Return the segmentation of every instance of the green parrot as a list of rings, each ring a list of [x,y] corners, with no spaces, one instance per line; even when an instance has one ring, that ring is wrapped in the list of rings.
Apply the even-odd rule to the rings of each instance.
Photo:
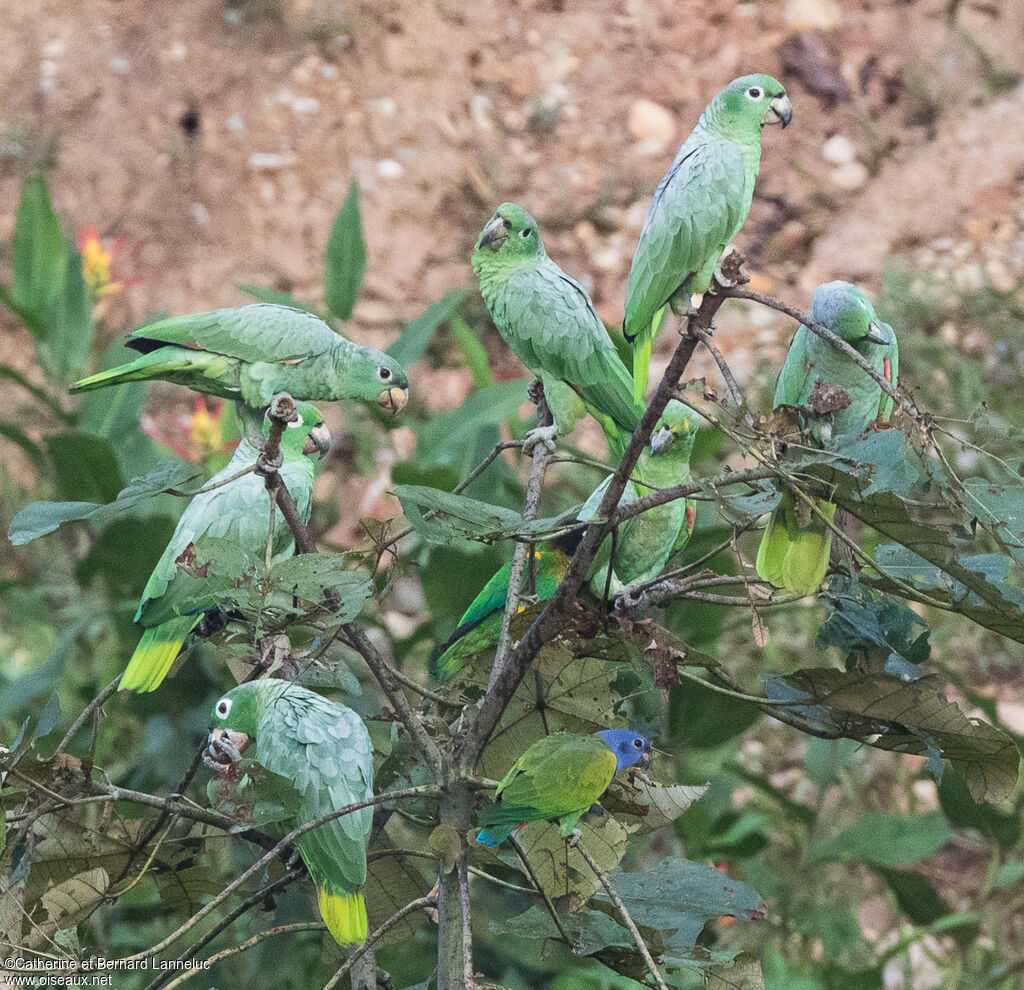
[[[825,446],[833,436],[862,433],[876,418],[888,419],[894,403],[852,360],[802,325],[793,337],[775,387],[774,406],[798,407],[802,427],[818,445]],[[828,565],[833,532],[786,491],[770,518],[758,551],[756,570],[761,579],[800,595],[814,594],[823,579]],[[836,281],[820,285],[812,297],[811,317],[845,340],[894,386],[898,383],[899,363],[897,339],[892,327],[878,320],[872,304],[860,290],[847,282]],[[807,406],[813,391],[823,386],[837,386],[848,395],[850,405],[824,416],[815,415]],[[830,522],[834,517],[836,505],[819,500],[816,505]]]
[[[290,782],[300,798],[293,817],[277,824],[283,832],[373,797],[372,742],[358,714],[293,682],[265,677],[227,691],[215,704],[205,762],[222,772],[244,754],[268,771]],[[366,879],[366,852],[373,819],[373,807],[366,807],[326,823],[303,834],[295,843],[316,887],[320,913],[332,936],[341,945],[362,944],[367,938],[368,923],[362,887]]]
[[[696,503],[694,499],[678,499],[651,509],[620,524],[614,542],[614,563],[611,559],[613,545],[611,539],[605,540],[598,552],[590,578],[590,589],[601,599],[607,590],[613,596],[629,584],[650,580],[659,574],[671,554],[686,545],[693,531]],[[699,415],[678,400],[672,399],[668,403],[653,432],[648,449],[643,452],[634,471],[635,481],[628,483],[619,504],[624,505],[652,491],[691,482],[689,463],[698,428]],[[595,515],[611,480],[610,475],[590,496],[578,516],[586,522]],[[610,563],[613,569],[610,583],[607,576]]]
[[[75,383],[69,391],[79,393],[131,381],[160,379],[185,385],[194,390],[237,401],[260,415],[248,414],[258,424],[274,395],[282,391],[301,401],[363,399],[396,413],[405,406],[408,396],[408,378],[400,363],[380,351],[352,343],[314,315],[302,310],[274,304],[259,303],[162,320],[137,329],[128,338],[125,345],[142,353],[135,361],[91,376]]]
[[[499,639],[503,615],[507,600],[511,571],[511,561],[502,566],[491,578],[463,614],[456,629],[431,662],[429,671],[437,680],[446,681],[461,669],[467,658],[496,645]],[[573,531],[555,538],[548,547],[535,548],[532,568],[535,597],[541,601],[550,600],[564,576],[582,536],[582,531]],[[531,569],[529,563],[523,574],[523,590],[528,589]]]
[[[532,432],[531,441],[552,440],[558,428],[567,429],[569,416],[576,418],[569,401],[575,393],[585,409],[600,422],[614,454],[620,456],[645,409],[632,395],[630,376],[585,290],[548,257],[535,221],[522,207],[505,202],[481,231],[471,263],[479,279],[481,292],[499,332],[526,367],[541,380],[557,426]]]
[[[546,736],[533,743],[512,767],[497,786],[494,803],[480,812],[479,821],[482,827],[476,838],[477,842],[493,850],[522,824],[534,821],[558,821],[562,836],[571,835],[580,817],[601,797],[617,772],[640,763],[650,764],[651,744],[644,736],[624,729],[609,729],[587,736],[559,733]]]
[[[231,540],[261,560],[266,552],[271,501],[263,478],[251,473],[195,496],[181,516],[168,545],[147,582],[134,620],[145,629],[120,681],[119,690],[153,691],[161,684],[194,628],[205,625],[206,612],[217,613],[218,602],[212,599],[205,608],[195,606],[196,581],[177,565],[179,560],[187,556],[189,547],[206,536]],[[304,522],[310,517],[315,462],[329,450],[330,436],[318,408],[300,401],[296,406],[300,418],[283,431],[280,447],[283,463],[279,472]],[[244,436],[228,464],[208,481],[206,488],[220,483],[255,463],[261,452]],[[292,555],[295,541],[281,512],[274,513],[273,555],[275,561]],[[263,435],[269,437],[270,417],[265,418]],[[178,606],[183,600],[188,611],[181,615]]]
[[[776,123],[787,126],[792,116],[792,106],[782,84],[767,74],[752,74],[734,80],[712,98],[689,137],[680,147],[670,169],[657,187],[636,248],[629,275],[623,333],[634,349],[633,372],[634,396],[640,398],[647,382],[652,345],[668,305],[689,307],[690,295],[708,291],[718,261],[747,218],[760,165],[762,127]]]

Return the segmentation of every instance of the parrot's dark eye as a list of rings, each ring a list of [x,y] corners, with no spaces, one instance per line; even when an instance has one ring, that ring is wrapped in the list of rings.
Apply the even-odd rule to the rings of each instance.
[[[524,239],[528,239],[532,234],[532,228],[527,227],[521,231],[520,236]]]
[[[217,703],[215,710],[217,716],[222,719],[228,716],[232,707],[232,699],[224,698]]]
[[[384,381],[390,380],[392,376],[391,370],[385,367],[383,367],[378,369],[378,375],[381,380]]]
[[[644,743],[642,739],[638,738],[633,738],[633,746],[638,749],[643,749]]]
[[[758,87],[751,87],[746,94],[749,98],[753,100],[757,100],[761,99],[763,95],[763,91]]]

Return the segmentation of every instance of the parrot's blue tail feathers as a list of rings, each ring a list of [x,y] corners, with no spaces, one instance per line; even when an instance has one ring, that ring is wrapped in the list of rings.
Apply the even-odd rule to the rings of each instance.
[[[481,828],[476,838],[476,842],[483,845],[489,849],[494,849],[504,841],[515,829],[515,825]]]
[[[153,691],[160,686],[180,652],[185,639],[200,620],[202,616],[181,616],[146,630],[143,635],[120,681],[119,690],[132,690],[142,693]]]
[[[341,945],[363,944],[367,940],[368,924],[364,896],[361,892],[330,892],[324,887],[318,887],[318,905],[323,920],[334,939]]]

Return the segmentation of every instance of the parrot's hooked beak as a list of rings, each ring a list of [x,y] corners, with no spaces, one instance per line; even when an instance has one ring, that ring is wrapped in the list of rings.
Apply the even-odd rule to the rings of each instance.
[[[650,441],[650,447],[651,453],[656,455],[671,446],[677,436],[669,427],[662,427],[653,434]]]
[[[652,761],[652,754],[650,749],[645,749],[643,753],[638,761],[637,765],[645,768],[650,766]]]
[[[396,386],[382,391],[378,399],[378,404],[385,410],[395,415],[404,408],[408,400],[408,388]]]
[[[869,331],[864,339],[872,343],[880,345],[888,345],[890,341],[887,334],[877,321],[872,321],[869,325]]]
[[[780,123],[783,129],[789,125],[793,115],[793,111],[791,102],[788,96],[784,93],[771,100],[762,124],[769,125]]]
[[[331,442],[331,436],[326,424],[321,423],[312,428],[305,441],[302,450],[303,454],[309,456],[315,454],[321,459],[325,457],[330,450]]]
[[[239,761],[243,752],[249,745],[250,739],[247,734],[228,729],[213,729],[209,734],[207,746],[203,753],[203,762],[212,769],[219,770]]]
[[[486,248],[496,253],[506,241],[510,227],[509,223],[505,218],[498,214],[487,224],[481,233],[477,245],[478,251]]]

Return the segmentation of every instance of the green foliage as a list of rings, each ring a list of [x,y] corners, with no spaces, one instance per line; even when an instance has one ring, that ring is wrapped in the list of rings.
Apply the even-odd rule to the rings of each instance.
[[[359,188],[353,180],[345,200],[334,221],[327,244],[324,269],[324,288],[326,304],[331,315],[344,322],[350,318],[366,270],[366,248],[363,240],[359,204]]]

